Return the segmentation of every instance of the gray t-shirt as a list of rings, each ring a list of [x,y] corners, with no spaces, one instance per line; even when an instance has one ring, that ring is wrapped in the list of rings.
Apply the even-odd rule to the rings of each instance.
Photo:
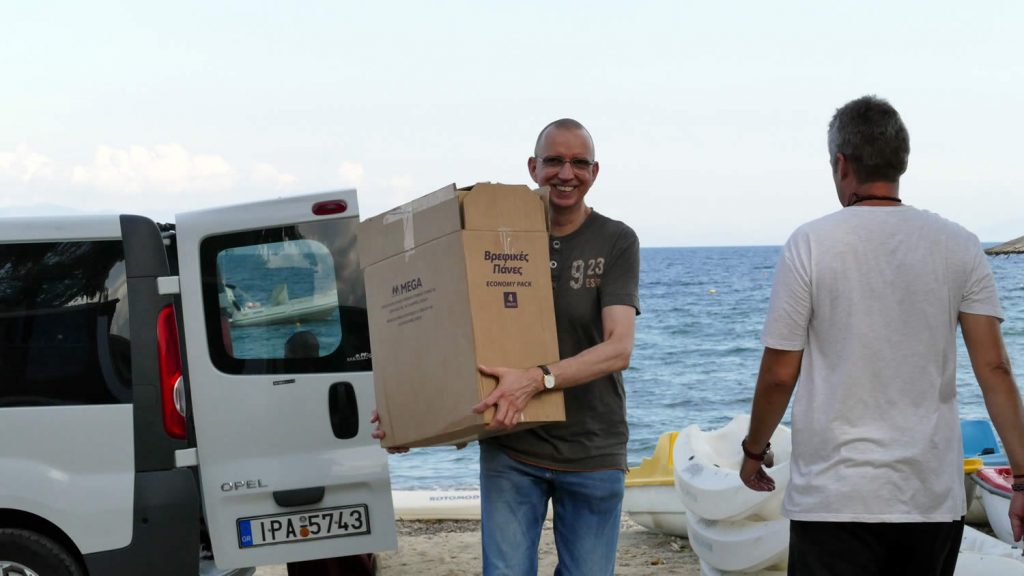
[[[783,515],[794,520],[848,522],[945,522],[958,519],[965,513],[961,437],[956,399],[956,331],[960,312],[1002,318],[994,280],[976,236],[953,222],[910,206],[851,206],[802,226],[795,231],[780,254],[761,342],[769,348],[804,351],[792,412],[791,478],[783,503]]]
[[[602,309],[607,306],[626,305],[634,307],[639,315],[639,244],[635,232],[626,225],[595,212],[590,214],[579,229],[566,236],[551,238],[550,250],[556,321],[561,359],[568,358],[603,341]],[[554,469],[571,470],[625,469],[628,434],[622,373],[616,372],[587,383],[564,390],[566,422],[546,425],[486,440],[502,447],[512,457],[534,464]]]

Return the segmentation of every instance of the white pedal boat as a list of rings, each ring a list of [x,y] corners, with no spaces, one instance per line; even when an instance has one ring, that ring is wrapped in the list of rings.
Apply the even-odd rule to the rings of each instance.
[[[991,467],[1008,466],[1007,456],[1001,447],[994,429],[990,421],[986,419],[970,418],[961,418],[960,423],[965,462],[965,474],[970,475],[973,471],[967,470],[967,461],[973,459],[978,459],[982,462],[978,467],[984,466]],[[987,525],[988,521],[984,507],[981,501],[981,495],[974,492],[975,483],[967,480],[964,485],[968,492],[966,522],[970,524]]]
[[[966,526],[960,548],[960,552],[954,576],[991,576],[995,574],[1002,576],[1024,576],[1024,559],[1019,548],[1011,546],[970,526]],[[785,570],[776,570],[768,569],[751,572],[734,572],[717,569],[701,558],[700,563],[700,576],[726,576],[743,574],[745,576],[784,576]]]
[[[1002,466],[998,467],[985,467],[975,472],[972,478],[977,487],[977,491],[986,514],[990,526],[997,537],[1005,543],[1013,544],[1013,537],[1008,515],[1011,494],[1012,472],[1009,467]]]
[[[396,520],[481,520],[481,494],[479,488],[470,490],[392,490],[392,498]],[[553,510],[549,502],[546,519],[553,519]]]
[[[984,467],[983,459],[972,457],[965,457],[963,461],[965,495],[967,510],[965,517],[966,524],[981,525],[988,525],[988,521],[977,485],[973,480],[973,475]]]
[[[392,490],[392,497],[396,520],[479,520],[481,515],[480,490],[418,491],[408,491]]]
[[[769,569],[752,572],[730,572],[717,569],[701,560],[699,563],[701,576],[784,576],[788,575],[785,569],[779,570]]]
[[[623,502],[623,510],[633,521],[647,529],[679,537],[688,537],[687,512],[676,493],[672,463],[672,448],[679,432],[664,432],[660,437],[651,458],[643,458],[640,466],[630,470],[626,478]]]
[[[960,552],[953,576],[1024,576],[1024,563],[1010,558],[966,552]]]
[[[789,520],[784,518],[773,520],[709,520],[691,514],[689,518],[689,544],[703,564],[722,573],[740,572],[747,573],[768,569],[784,569],[788,561]]]
[[[743,457],[740,444],[749,429],[749,415],[739,415],[724,427],[710,432],[703,432],[696,424],[684,428],[676,439],[672,455],[676,491],[683,505],[692,514],[710,520],[745,519],[755,515],[766,520],[780,519],[781,502],[790,477],[791,432],[787,427],[779,426],[771,439],[776,464],[768,471],[775,481],[776,489],[772,492],[757,492],[749,489],[740,481],[738,473]]]
[[[709,565],[703,561],[699,561],[700,571],[700,576],[787,576],[787,569],[770,569],[760,570],[753,572],[732,572],[719,570]]]
[[[965,526],[964,533],[961,543],[959,556],[954,576],[991,576],[995,574],[1002,576],[1011,576],[1024,575],[1024,558],[1019,547],[1012,546],[1002,541],[969,526]]]

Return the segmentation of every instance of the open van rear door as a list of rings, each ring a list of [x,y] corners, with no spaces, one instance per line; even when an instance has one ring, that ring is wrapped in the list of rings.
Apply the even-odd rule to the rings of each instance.
[[[203,501],[216,564],[222,568],[261,565],[395,549],[396,539],[386,453],[371,436],[370,414],[375,405],[363,280],[356,253],[357,202],[355,190],[288,198],[181,214],[176,217],[181,299],[187,373]]]

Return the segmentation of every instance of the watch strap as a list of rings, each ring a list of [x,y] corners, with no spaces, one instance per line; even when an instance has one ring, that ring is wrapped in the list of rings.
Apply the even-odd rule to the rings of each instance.
[[[741,448],[746,458],[760,462],[764,461],[771,448],[771,444],[769,441],[761,452],[752,452],[747,448],[746,443],[747,438],[745,437],[741,442]]]

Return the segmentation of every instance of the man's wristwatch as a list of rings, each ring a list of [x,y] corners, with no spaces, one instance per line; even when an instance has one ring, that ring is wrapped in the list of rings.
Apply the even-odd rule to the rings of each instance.
[[[539,365],[538,368],[542,371],[543,375],[543,384],[545,389],[548,390],[554,389],[556,383],[554,376],[546,365]]]

